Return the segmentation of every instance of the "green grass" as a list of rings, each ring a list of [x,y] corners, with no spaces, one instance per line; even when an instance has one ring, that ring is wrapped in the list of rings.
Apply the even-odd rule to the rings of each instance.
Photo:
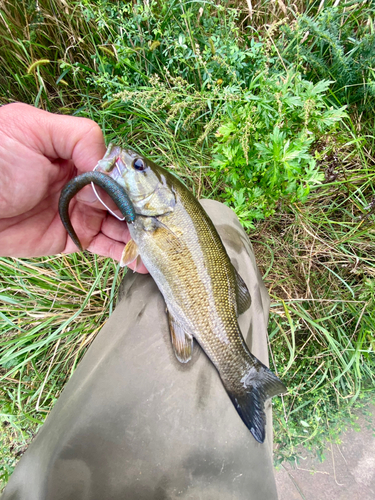
[[[273,369],[284,379],[290,394],[274,400],[276,461],[297,458],[300,444],[323,456],[324,439],[338,439],[339,432],[355,420],[355,409],[373,398],[375,358],[375,225],[373,93],[373,70],[365,55],[373,36],[372,2],[339,4],[330,23],[319,19],[334,3],[327,1],[322,9],[321,2],[256,2],[249,17],[248,4],[236,2],[186,1],[151,2],[148,10],[142,2],[83,1],[39,0],[39,11],[34,0],[3,3],[0,8],[0,35],[5,42],[0,48],[0,104],[20,100],[51,111],[89,117],[98,122],[108,141],[119,138],[160,164],[173,169],[190,186],[196,196],[224,200],[236,210],[253,243],[257,260],[272,298],[269,333]],[[3,430],[0,440],[0,475],[4,483],[95,336],[111,312],[122,273],[113,262],[87,254],[27,260],[0,258],[0,376],[1,382],[0,407]],[[278,198],[263,221],[254,219],[250,212],[247,187],[242,164],[224,166],[230,174],[218,183],[213,152],[218,143],[217,129],[228,123],[238,123],[243,103],[250,87],[262,77],[262,88],[250,95],[261,102],[262,115],[248,113],[244,125],[255,115],[263,124],[252,143],[269,148],[270,135],[265,134],[278,108],[269,96],[278,78],[299,70],[301,77],[317,85],[323,76],[334,81],[338,54],[345,59],[346,69],[353,63],[358,81],[351,83],[359,92],[334,84],[319,99],[320,106],[347,106],[348,118],[324,133],[315,132],[314,141],[307,141],[309,162],[313,161],[322,183],[311,186],[305,203],[284,195]],[[280,114],[278,123],[288,129],[302,133],[308,120],[293,107],[283,115],[292,124],[287,128]],[[314,23],[315,35],[303,41],[299,33],[305,24]],[[313,63],[314,56],[319,59],[325,74],[321,75]],[[247,166],[246,143],[242,143],[241,161]],[[336,31],[337,19],[346,24],[344,32]],[[357,66],[356,54],[362,54],[361,67]]]
[[[3,427],[0,443],[3,479],[5,483],[17,458],[48,414],[64,385],[69,379],[86,350],[114,307],[116,294],[123,271],[110,260],[86,255],[74,254],[33,260],[0,258],[1,289],[0,293],[1,311],[0,372],[2,387],[0,395],[1,420]]]
[[[325,438],[336,439],[349,418],[355,419],[354,409],[373,398],[375,360],[374,356],[375,296],[375,253],[374,248],[375,228],[373,222],[361,218],[363,207],[358,207],[358,190],[354,182],[350,187],[347,182],[338,186],[334,197],[328,188],[321,188],[311,196],[308,205],[303,207],[295,206],[291,213],[277,216],[257,227],[259,232],[254,242],[261,269],[269,268],[265,281],[273,300],[269,333],[274,367],[289,388],[288,396],[275,401],[275,441],[277,445],[276,460],[295,459],[301,451],[297,448],[302,444],[323,455]],[[346,192],[348,187],[352,189],[351,196]]]

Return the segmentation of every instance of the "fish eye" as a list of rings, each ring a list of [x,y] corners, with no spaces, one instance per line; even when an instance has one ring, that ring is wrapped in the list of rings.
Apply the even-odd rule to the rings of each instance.
[[[134,160],[133,165],[134,168],[139,171],[142,171],[146,169],[146,165],[145,162],[141,159],[139,158]]]

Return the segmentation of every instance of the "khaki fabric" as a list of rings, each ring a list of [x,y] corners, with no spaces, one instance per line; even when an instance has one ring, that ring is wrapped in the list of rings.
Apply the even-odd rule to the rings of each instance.
[[[45,423],[16,468],[2,496],[2,500],[178,500],[273,500],[277,499],[272,462],[272,431],[270,403],[267,410],[267,439],[265,444],[257,443],[241,420],[225,391],[214,367],[196,343],[192,361],[183,366],[176,360],[171,347],[164,301],[151,277],[129,272],[125,277],[116,309],[96,338],[67,385]],[[252,352],[264,363],[268,363],[266,326],[268,321],[269,298],[256,265],[251,246],[234,213],[227,207],[216,202],[204,200],[203,205],[216,226],[235,267],[247,284],[252,298],[252,307],[239,318],[239,324]]]

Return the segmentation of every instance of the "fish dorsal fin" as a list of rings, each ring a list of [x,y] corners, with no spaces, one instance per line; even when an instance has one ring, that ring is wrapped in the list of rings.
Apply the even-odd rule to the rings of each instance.
[[[184,329],[173,317],[168,310],[168,318],[169,324],[172,343],[175,354],[177,359],[182,363],[187,363],[191,359],[193,346],[193,336]]]
[[[138,247],[134,240],[130,240],[126,245],[124,248],[121,258],[120,262],[120,266],[123,267],[128,265],[132,262],[138,257],[139,253]]]
[[[246,284],[233,265],[233,267],[236,280],[236,287],[237,309],[237,316],[243,313],[250,307],[251,303],[251,297]]]

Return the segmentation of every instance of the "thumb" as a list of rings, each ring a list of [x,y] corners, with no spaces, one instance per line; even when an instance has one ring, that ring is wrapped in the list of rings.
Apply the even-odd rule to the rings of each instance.
[[[85,171],[92,170],[100,159],[104,156],[106,150],[103,135],[101,129],[94,121],[84,118],[54,114],[23,103],[15,103],[4,106],[1,111],[4,119],[8,115],[13,127],[7,132],[14,136],[18,135],[17,139],[36,151],[51,159],[59,159],[72,160],[79,171]]]

